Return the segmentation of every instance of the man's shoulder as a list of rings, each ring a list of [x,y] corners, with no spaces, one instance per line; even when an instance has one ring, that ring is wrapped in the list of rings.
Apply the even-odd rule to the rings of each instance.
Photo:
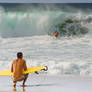
[[[23,58],[21,62],[24,64],[26,64],[25,58],[24,60]]]
[[[19,59],[15,59],[14,61],[13,59],[13,63],[17,62],[18,60]],[[21,62],[26,62],[26,60],[24,59],[22,59]]]

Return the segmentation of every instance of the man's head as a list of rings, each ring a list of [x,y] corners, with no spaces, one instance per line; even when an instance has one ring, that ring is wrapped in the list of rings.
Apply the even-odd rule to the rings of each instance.
[[[17,54],[17,58],[22,58],[23,57],[23,53],[22,52],[18,52]]]

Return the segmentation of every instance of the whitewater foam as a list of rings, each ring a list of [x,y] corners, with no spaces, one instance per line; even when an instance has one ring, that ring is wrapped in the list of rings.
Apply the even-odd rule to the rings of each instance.
[[[80,38],[76,37],[63,37],[57,39],[53,37],[46,35],[42,36],[38,36],[28,37],[12,38],[4,39],[6,38],[0,39],[1,43],[0,44],[0,69],[4,70],[5,69],[10,69],[12,61],[12,60],[16,59],[16,54],[18,51],[22,51],[24,54],[24,58],[25,58],[27,62],[27,66],[29,67],[34,66],[41,66],[45,65],[49,67],[49,69],[47,73],[51,75],[52,74],[73,75],[80,75],[82,76],[89,75],[87,76],[92,75],[92,70],[91,72],[92,66],[92,62],[91,64],[92,58],[92,53],[91,55],[92,49],[92,43],[91,38],[89,38],[85,36]]]

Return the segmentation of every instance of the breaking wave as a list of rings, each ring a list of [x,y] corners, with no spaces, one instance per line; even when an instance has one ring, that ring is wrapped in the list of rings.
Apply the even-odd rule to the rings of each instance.
[[[85,12],[80,9],[82,8],[78,9],[73,8],[75,9],[73,9],[71,8],[74,6],[65,5],[61,4],[60,6],[59,4],[59,8],[57,4],[56,5],[54,4],[37,4],[38,6],[34,5],[36,4],[32,4],[29,6],[28,7],[25,3],[24,7],[23,5],[16,5],[15,3],[15,7],[11,6],[11,7],[8,5],[2,5],[0,8],[0,33],[1,37],[7,38],[8,37],[22,37],[26,36],[43,35],[47,35],[47,34],[49,35],[54,32],[56,31],[56,25],[57,25],[66,21],[66,19],[72,19],[77,21],[81,27],[85,27],[84,26],[88,29],[85,29],[88,31],[89,29],[88,24],[89,26],[92,22],[92,14],[89,15],[89,14],[90,13],[86,14],[86,10],[84,7],[85,11]],[[80,29],[80,28],[78,25],[76,29]],[[67,30],[67,27],[71,24],[68,24],[66,28]],[[76,24],[73,24],[74,28]],[[67,32],[70,33],[70,32],[71,31]],[[64,7],[66,6],[66,8]],[[72,9],[72,11],[70,10]],[[75,10],[75,12],[73,11]]]

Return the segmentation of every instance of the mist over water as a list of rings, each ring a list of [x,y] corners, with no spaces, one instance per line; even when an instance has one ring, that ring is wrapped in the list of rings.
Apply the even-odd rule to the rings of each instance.
[[[49,68],[47,74],[52,74],[57,75],[55,74],[70,75],[77,75],[86,76],[84,75],[92,76],[92,49],[92,35],[91,31],[92,27],[92,12],[91,4],[77,4],[28,4],[10,4],[1,4],[0,9],[0,70],[9,69],[10,69],[12,61],[12,60],[16,59],[16,53],[20,51],[24,52],[24,58],[26,59],[28,67],[33,66],[40,66],[47,65]],[[87,34],[83,35],[78,35],[67,37],[69,36],[61,36],[57,38],[52,37],[51,34],[56,31],[56,25],[60,23],[62,23],[67,19],[71,19],[75,20],[82,25],[82,26],[87,28],[88,32]]]

